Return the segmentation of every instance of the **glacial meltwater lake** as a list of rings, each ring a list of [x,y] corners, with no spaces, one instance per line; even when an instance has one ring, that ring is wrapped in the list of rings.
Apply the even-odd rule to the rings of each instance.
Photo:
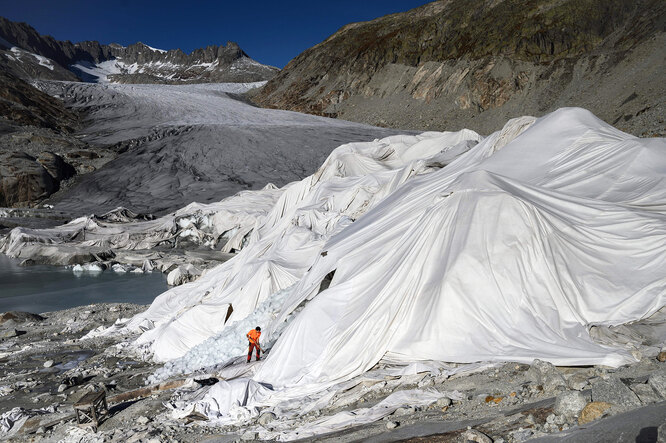
[[[0,253],[0,313],[13,310],[40,313],[96,303],[106,303],[121,302],[141,304],[150,304],[156,296],[168,289],[165,275],[159,272],[141,274],[131,273],[117,273],[109,270],[99,273],[84,272],[75,274],[72,269],[61,266],[36,265],[30,266],[19,266],[19,261]]]

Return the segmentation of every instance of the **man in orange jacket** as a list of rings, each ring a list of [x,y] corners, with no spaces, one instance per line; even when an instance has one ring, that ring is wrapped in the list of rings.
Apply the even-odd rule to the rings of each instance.
[[[261,334],[261,329],[258,325],[256,328],[248,332],[246,335],[249,341],[249,348],[247,360],[248,364],[251,360],[253,348],[256,348],[256,360],[259,361],[260,359],[260,351],[261,349],[259,343],[259,338]]]

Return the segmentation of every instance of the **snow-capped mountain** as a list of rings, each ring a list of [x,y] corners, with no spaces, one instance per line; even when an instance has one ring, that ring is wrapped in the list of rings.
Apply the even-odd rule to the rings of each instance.
[[[16,23],[0,17],[0,68],[20,77],[62,80],[81,80],[89,82],[150,83],[258,82],[270,79],[278,72],[277,68],[261,64],[252,59],[234,42],[218,46],[212,45],[187,54],[179,49],[165,50],[155,48],[140,42],[127,46],[115,44],[103,45],[96,41],[88,41],[76,43],[56,40],[49,36],[42,36],[32,27],[24,23]]]

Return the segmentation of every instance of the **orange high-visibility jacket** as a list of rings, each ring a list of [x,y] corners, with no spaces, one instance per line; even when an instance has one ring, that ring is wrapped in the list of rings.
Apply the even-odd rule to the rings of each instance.
[[[259,339],[261,332],[254,329],[253,329],[246,334],[246,335],[250,342],[257,344]]]

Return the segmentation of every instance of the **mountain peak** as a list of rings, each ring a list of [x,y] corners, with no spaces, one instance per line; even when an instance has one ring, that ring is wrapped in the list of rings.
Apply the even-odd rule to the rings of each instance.
[[[22,78],[42,78],[60,80],[72,80],[79,79],[93,82],[158,83],[256,82],[271,79],[280,70],[254,61],[247,63],[242,61],[248,57],[237,43],[230,41],[224,46],[211,45],[205,48],[196,49],[188,55],[179,49],[164,50],[153,47],[140,41],[125,47],[117,43],[101,44],[97,41],[86,41],[75,43],[56,40],[49,36],[42,36],[32,27],[24,23],[17,23],[0,17],[0,46],[9,49],[15,46],[30,55],[26,57],[16,57],[9,54],[10,71]]]

